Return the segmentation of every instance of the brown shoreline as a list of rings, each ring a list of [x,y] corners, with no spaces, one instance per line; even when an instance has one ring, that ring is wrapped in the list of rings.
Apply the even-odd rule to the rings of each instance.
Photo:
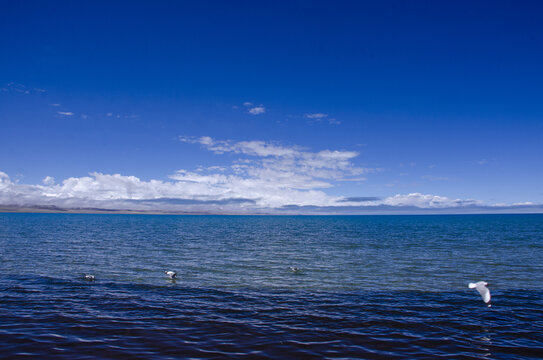
[[[323,215],[327,216],[342,215],[434,215],[489,215],[512,214],[543,214],[543,210],[537,209],[517,209],[517,211],[511,211],[511,209],[496,209],[492,211],[451,211],[451,209],[434,209],[434,211],[423,210],[413,211],[412,209],[407,211],[379,211],[356,214],[334,213],[300,213],[296,214],[290,213],[268,213],[264,212],[258,213],[215,212],[165,211],[167,210],[140,210],[118,209],[88,208],[62,208],[54,206],[20,206],[0,205],[0,213],[33,213],[56,214],[108,214],[131,215],[227,215],[234,215],[257,216],[265,215],[280,216],[299,215],[304,216]]]
[[[52,207],[18,207],[0,206],[0,213],[43,213],[66,214],[118,214],[131,215],[129,214],[138,215],[218,215],[218,214],[207,212],[181,212],[159,211],[131,210],[126,210],[94,209],[90,208],[72,209],[67,209]]]

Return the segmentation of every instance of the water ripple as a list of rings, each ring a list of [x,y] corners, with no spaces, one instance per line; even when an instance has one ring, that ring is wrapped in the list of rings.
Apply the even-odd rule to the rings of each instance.
[[[214,358],[225,359],[333,359],[537,359],[543,354],[543,238],[543,217],[394,217],[280,218],[80,216],[0,216],[0,358],[123,359]],[[488,309],[466,283],[481,277],[492,279],[493,307]],[[164,277],[163,269],[178,269],[180,279],[174,282]],[[95,273],[97,281],[83,281],[83,273]],[[296,275],[287,268],[294,265],[303,269]]]
[[[7,286],[13,279],[2,279],[3,291],[0,300],[0,344],[4,350],[2,357],[53,357],[77,359],[89,358],[98,352],[102,358],[142,358],[192,357],[197,358],[361,358],[464,358],[468,359],[495,358],[534,358],[542,353],[543,320],[540,309],[543,302],[543,292],[528,293],[532,306],[525,307],[521,299],[527,298],[525,292],[512,293],[503,300],[505,306],[488,309],[473,300],[470,293],[447,293],[431,294],[416,292],[381,293],[377,292],[335,293],[228,291],[178,287],[170,288],[114,283],[94,284],[91,296],[87,296],[78,282],[47,278],[29,280],[28,287],[34,290],[28,293],[24,282],[19,287]],[[27,294],[34,294],[32,299],[24,300]]]

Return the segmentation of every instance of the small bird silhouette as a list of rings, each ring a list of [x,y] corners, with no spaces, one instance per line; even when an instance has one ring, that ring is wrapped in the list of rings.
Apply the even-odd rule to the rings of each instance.
[[[298,273],[302,270],[299,268],[294,266],[290,266],[289,268],[291,272],[296,273]]]

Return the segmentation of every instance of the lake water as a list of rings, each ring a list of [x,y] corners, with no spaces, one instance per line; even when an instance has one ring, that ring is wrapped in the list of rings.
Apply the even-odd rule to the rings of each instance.
[[[0,220],[0,358],[133,359],[191,358],[242,359],[356,358],[371,359],[543,359],[543,215],[371,216],[179,216],[44,214],[3,214]],[[466,284],[481,280],[491,283],[492,307],[487,308],[477,293]],[[163,271],[177,270],[178,280],[170,280]],[[94,274],[96,281],[84,281],[83,274]],[[290,271],[291,265],[300,268],[299,272]]]

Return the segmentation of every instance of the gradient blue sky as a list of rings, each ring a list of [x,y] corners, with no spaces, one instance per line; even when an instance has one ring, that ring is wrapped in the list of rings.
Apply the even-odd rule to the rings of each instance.
[[[364,213],[368,210],[424,209],[541,211],[543,200],[543,3],[536,1],[380,1],[370,2],[272,1],[268,2],[162,1],[1,1],[0,74],[0,204],[104,207],[227,212],[333,212]]]

